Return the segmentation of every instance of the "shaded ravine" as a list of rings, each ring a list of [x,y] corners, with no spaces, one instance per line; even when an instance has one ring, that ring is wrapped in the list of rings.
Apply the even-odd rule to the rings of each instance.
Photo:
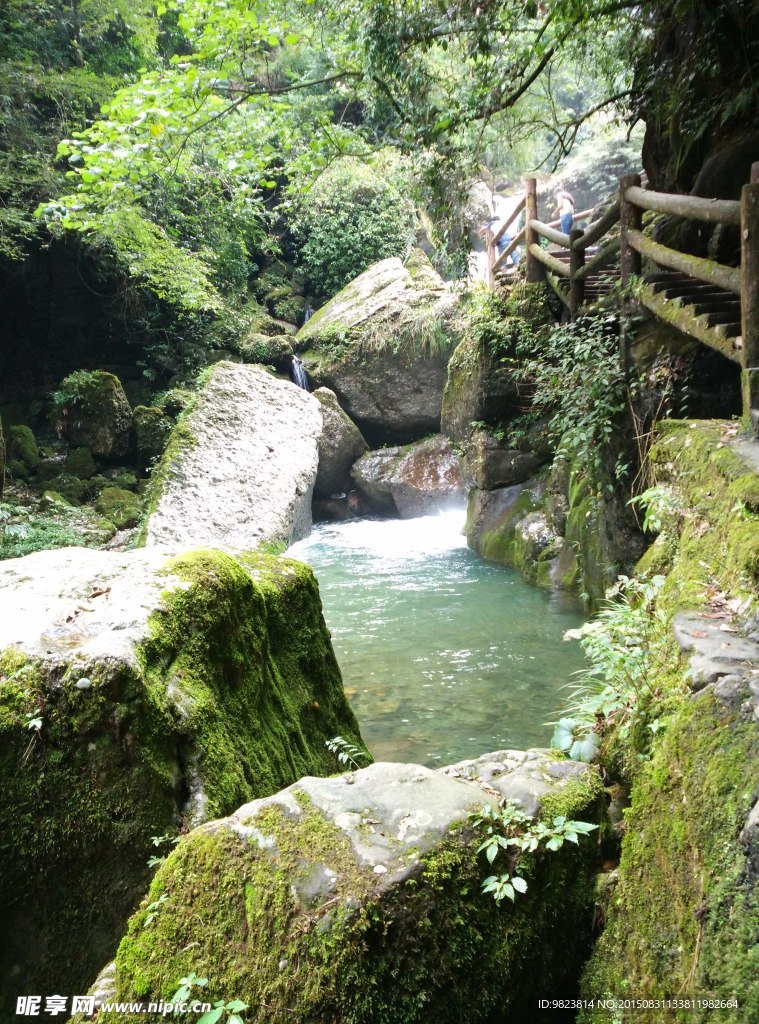
[[[505,747],[548,746],[552,729],[546,723],[556,719],[567,695],[561,688],[584,663],[577,645],[562,642],[562,631],[579,625],[584,617],[576,599],[564,593],[547,593],[527,584],[517,572],[483,561],[465,546],[462,511],[408,520],[365,520],[316,526],[310,537],[290,548],[288,554],[310,564],[318,578],[326,618],[349,697],[370,750],[378,760],[412,761],[433,767]]]

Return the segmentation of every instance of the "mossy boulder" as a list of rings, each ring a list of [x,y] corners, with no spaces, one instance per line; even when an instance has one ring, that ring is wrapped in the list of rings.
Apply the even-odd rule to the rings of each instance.
[[[136,438],[137,455],[143,466],[147,465],[162,454],[166,447],[171,430],[172,422],[160,408],[142,405],[135,407],[133,416]]]
[[[96,501],[96,508],[98,512],[115,525],[119,530],[137,525],[142,511],[142,506],[139,498],[132,492],[116,486],[106,486],[101,491]]]
[[[85,497],[87,489],[87,484],[76,476],[63,472],[48,479],[44,484],[45,490],[49,490],[54,491],[60,494],[69,502],[73,504],[79,504]]]
[[[97,468],[95,461],[91,452],[88,448],[74,448],[67,453],[64,465],[64,472],[81,480],[88,480],[96,474]]]
[[[75,445],[87,447],[95,457],[109,461],[118,461],[128,454],[132,427],[132,410],[121,383],[117,377],[105,371],[91,371],[79,370],[65,378],[53,396],[53,415],[57,431]]]
[[[462,465],[467,481],[473,486],[488,490],[504,487],[523,482],[534,476],[548,457],[549,453],[543,449],[533,447],[528,443],[518,447],[511,443],[506,439],[496,437],[487,429],[478,428],[470,431],[470,441],[465,444]]]
[[[320,403],[323,422],[323,429],[318,446],[318,467],[314,490],[315,496],[325,498],[349,491],[353,486],[350,470],[356,460],[368,450],[368,446],[358,428],[341,408],[334,393],[326,388],[320,388],[313,392],[313,396]]]
[[[440,429],[441,406],[448,359],[460,335],[457,296],[433,270],[426,256],[420,254],[410,268],[394,257],[371,266],[315,313],[299,331],[294,342],[312,379],[336,392],[340,403],[371,444],[410,442]]]
[[[244,362],[258,364],[271,365],[279,369],[283,369],[290,365],[293,355],[293,349],[290,338],[286,335],[277,335],[271,336],[255,331],[250,333],[237,345],[237,350]]]
[[[71,548],[33,554],[1,564],[0,585],[5,596],[0,634],[0,971],[15,982],[9,992],[83,992],[104,962],[112,957],[128,916],[144,892],[151,874],[145,862],[156,852],[150,836],[175,835],[183,827],[230,812],[242,802],[275,792],[305,774],[327,774],[336,768],[324,741],[339,734],[360,743],[356,722],[347,704],[311,570],[297,562],[261,555],[237,559],[210,549],[186,553],[167,561],[165,552],[144,550],[116,553]]]
[[[366,508],[372,513],[398,515],[404,518],[410,518],[457,506],[463,507],[466,495],[459,460],[448,439],[439,434],[431,438],[405,446],[379,449],[365,454],[354,464],[351,474]]]
[[[271,798],[243,805],[231,817],[205,825],[184,838],[159,870],[118,951],[113,989],[119,998],[153,1001],[173,995],[179,978],[200,966],[210,980],[203,999],[243,999],[249,1024],[287,1017],[327,1024],[413,1024],[536,1020],[535,997],[566,994],[588,947],[592,922],[591,866],[598,854],[594,839],[537,856],[528,867],[529,889],[506,909],[480,890],[489,865],[477,851],[480,840],[469,823],[469,813],[497,805],[500,796],[521,802],[529,813],[598,821],[601,783],[594,768],[555,760],[545,752],[503,751],[439,771],[408,764],[380,764],[332,779],[307,778]]]
[[[309,533],[311,498],[318,466],[318,443],[324,426],[318,401],[307,392],[277,378],[260,367],[220,362],[207,372],[200,390],[174,429],[164,456],[152,473],[145,538],[145,544],[169,546],[203,543],[242,550],[251,550],[263,542],[291,542]]]
[[[6,456],[9,462],[21,464],[27,475],[33,474],[38,468],[40,461],[40,456],[37,442],[33,432],[28,426],[19,425],[9,427],[6,448]]]

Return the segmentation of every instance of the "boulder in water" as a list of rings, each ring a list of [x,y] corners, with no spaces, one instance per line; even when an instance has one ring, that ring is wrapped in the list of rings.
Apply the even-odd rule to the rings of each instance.
[[[409,518],[424,515],[457,505],[463,507],[466,493],[462,478],[459,460],[447,438],[437,435],[431,438],[407,446],[386,448],[370,452],[360,458],[353,467],[352,474],[356,487],[368,510],[376,514],[389,514]]]
[[[330,773],[336,765],[324,742],[339,733],[360,743],[322,616],[317,586],[311,571],[299,562],[255,553],[236,559],[219,551],[199,550],[171,558],[157,548],[116,553],[69,547],[0,563],[0,828],[0,971],[14,982],[10,992],[81,992],[114,951],[126,921],[149,882],[148,858],[171,847],[168,839],[195,823],[230,812],[242,802],[274,792],[305,774]],[[14,1012],[0,1001],[0,1018]],[[167,837],[158,851],[150,838]]]
[[[319,441],[319,460],[314,492],[317,497],[328,499],[334,495],[347,493],[353,486],[350,470],[357,459],[368,450],[368,446],[358,428],[341,408],[334,393],[326,388],[320,388],[312,393],[321,405],[324,428]]]
[[[299,332],[295,341],[311,379],[334,390],[341,404],[371,444],[405,443],[440,429],[440,414],[448,358],[458,338],[458,297],[435,272],[424,253],[415,249],[406,266],[396,257],[382,260],[360,275],[309,319]]]
[[[469,824],[469,814],[511,798],[529,814],[598,822],[602,788],[598,772],[587,765],[557,760],[545,751],[502,751],[438,771],[412,764],[384,763],[330,779],[305,778],[273,797],[243,805],[232,816],[203,826],[184,838],[159,871],[119,950],[108,992],[120,999],[157,1000],[199,964],[210,980],[201,997],[212,1002],[233,995],[248,1004],[246,1020],[253,1024],[285,1019],[364,1024],[455,1024],[499,1020],[507,1024],[532,1020],[536,993],[549,998],[568,993],[590,946],[594,902],[591,866],[597,857],[595,835],[539,855],[531,862],[527,892],[503,908],[481,891],[483,878],[493,870],[477,850],[482,836]],[[159,1016],[139,1018],[152,1024]],[[571,922],[570,934],[559,922]]]
[[[173,432],[163,459],[153,474],[150,501],[152,508],[145,529],[145,544],[171,547],[204,544],[240,550],[251,550],[263,542],[288,543],[307,535],[310,528],[310,502],[318,465],[318,444],[323,427],[319,402],[306,392],[256,366],[222,362],[215,364],[191,407],[187,408]]]

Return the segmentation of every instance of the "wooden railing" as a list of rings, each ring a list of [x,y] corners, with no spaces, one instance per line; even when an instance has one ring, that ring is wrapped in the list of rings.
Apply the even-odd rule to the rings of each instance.
[[[621,178],[618,197],[601,216],[583,229],[573,228],[568,235],[558,230],[559,221],[542,222],[538,217],[536,178],[524,179],[525,195],[496,234],[488,233],[488,283],[495,288],[496,276],[515,249],[524,244],[527,281],[549,280],[574,319],[590,298],[598,298],[598,273],[619,257],[619,268],[614,268],[611,275],[626,284],[641,278],[644,259],[655,271],[665,268],[634,289],[635,300],[657,317],[716,349],[742,367],[744,413],[759,433],[759,163],[755,163],[739,202],[656,192],[643,188],[639,174]],[[694,220],[740,228],[741,262],[737,268],[713,260],[687,254],[655,241],[642,232],[643,211],[651,211]],[[498,241],[524,210],[525,224],[500,255],[497,250]],[[574,214],[577,222],[593,213],[590,209]],[[594,281],[595,295],[589,295],[588,281]],[[553,248],[542,247],[539,240],[546,239]],[[599,247],[588,259],[590,246]]]

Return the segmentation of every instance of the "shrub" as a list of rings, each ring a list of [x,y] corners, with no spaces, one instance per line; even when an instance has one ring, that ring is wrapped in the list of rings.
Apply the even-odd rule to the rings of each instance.
[[[413,240],[413,205],[401,183],[398,163],[378,170],[350,158],[339,161],[323,174],[301,203],[291,225],[293,236],[298,247],[298,259],[305,273],[309,290],[325,299],[332,296],[366,268],[381,259],[406,254]]]

